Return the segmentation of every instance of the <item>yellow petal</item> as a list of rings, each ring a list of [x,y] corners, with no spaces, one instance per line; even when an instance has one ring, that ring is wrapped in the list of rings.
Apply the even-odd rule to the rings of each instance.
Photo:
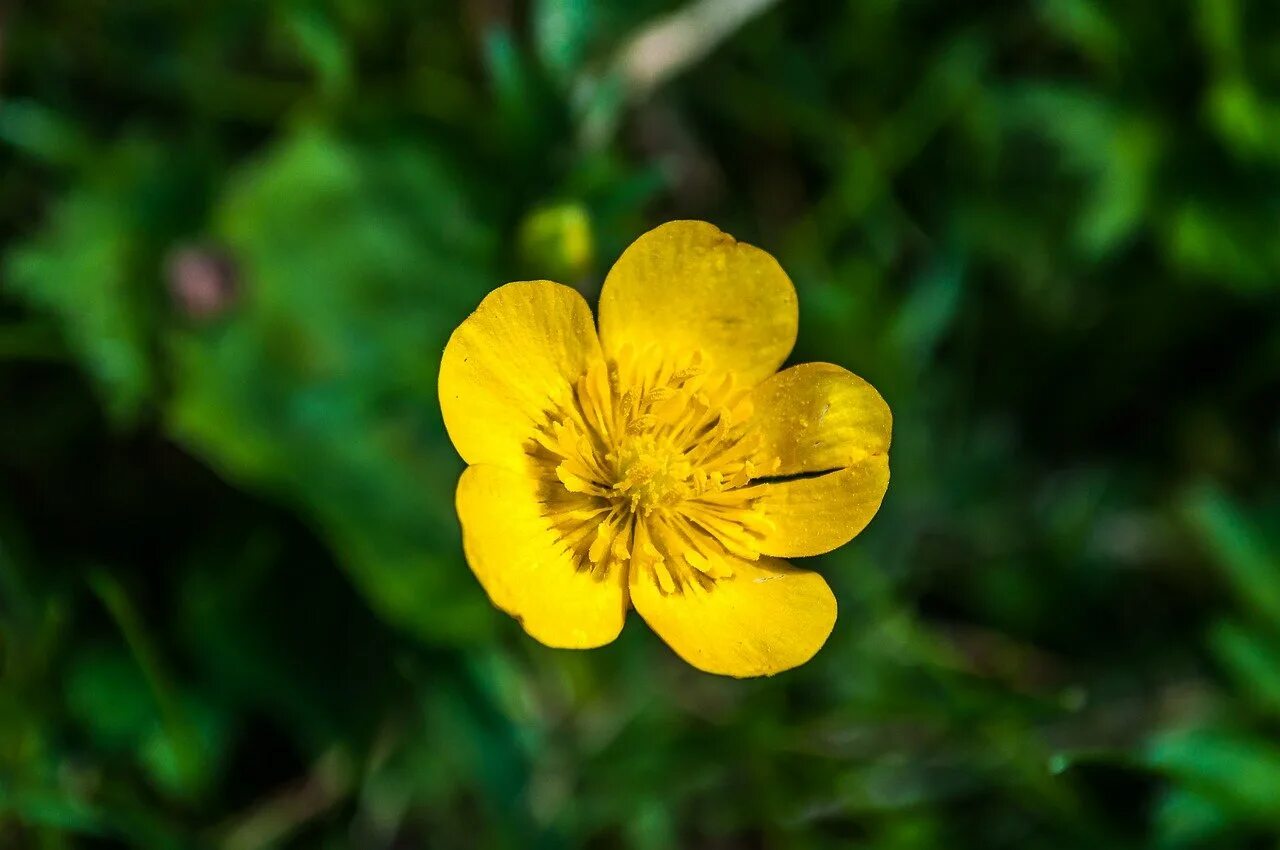
[[[467,561],[494,604],[520,621],[526,632],[548,646],[564,648],[591,648],[609,643],[621,632],[628,603],[624,568],[617,564],[603,575],[577,568],[560,538],[541,514],[538,498],[539,482],[530,476],[494,465],[468,466],[459,482],[456,501]]]
[[[758,546],[762,552],[783,557],[802,557],[822,554],[845,544],[863,530],[878,510],[888,486],[889,472],[887,455],[880,455],[854,466],[813,478],[771,483],[765,486],[757,505],[773,525]]]
[[[705,672],[740,677],[770,675],[804,664],[823,646],[835,623],[837,603],[826,582],[816,573],[798,569],[778,559],[762,558],[756,562],[732,559],[732,578],[720,579],[707,589],[699,585],[666,594],[644,568],[633,568],[630,584],[631,599],[637,611],[681,658]]]
[[[488,463],[522,470],[525,465],[524,444],[531,439],[536,425],[544,421],[553,399],[563,398],[591,362],[602,356],[589,307],[579,293],[569,287],[547,281],[509,283],[490,293],[452,335],[443,353],[438,386],[441,408],[446,428],[457,451],[469,464]]]
[[[867,382],[838,366],[813,362],[782,371],[765,381],[753,391],[754,417],[764,439],[763,455],[780,458],[779,475],[806,476],[761,485],[758,506],[773,524],[761,545],[762,552],[782,557],[810,556],[827,552],[849,541],[869,523],[881,504],[889,482],[888,454],[892,424],[890,409],[876,390]]]
[[[870,384],[842,367],[826,363],[805,363],[775,374],[755,388],[751,396],[755,424],[764,439],[763,452],[781,460],[780,474],[812,473],[847,467],[874,455],[887,453],[891,441],[892,415],[887,403]]]
[[[694,221],[674,221],[647,232],[626,249],[609,272],[601,294],[599,310],[600,334],[606,352],[613,356],[629,345],[639,353],[654,345],[679,357],[700,349],[712,369],[736,373],[747,387],[772,374],[790,353],[796,337],[798,310],[794,286],[773,257],[764,251],[736,240],[709,223]]]

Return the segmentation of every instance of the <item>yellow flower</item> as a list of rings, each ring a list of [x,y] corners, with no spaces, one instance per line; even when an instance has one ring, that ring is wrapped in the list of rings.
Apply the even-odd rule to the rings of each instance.
[[[836,600],[822,577],[779,559],[825,553],[851,540],[874,516],[887,489],[891,413],[874,388],[842,367],[807,363],[777,372],[797,338],[798,307],[793,284],[771,256],[702,222],[676,220],[643,235],[624,252],[603,282],[597,332],[589,306],[574,289],[547,281],[510,283],[496,290],[455,330],[443,354],[438,388],[444,421],[455,447],[469,465],[458,482],[457,505],[467,560],[495,605],[518,619],[531,636],[553,647],[591,648],[615,639],[631,606],[685,660],[704,671],[735,676],[769,675],[807,662],[822,646],[835,624]]]

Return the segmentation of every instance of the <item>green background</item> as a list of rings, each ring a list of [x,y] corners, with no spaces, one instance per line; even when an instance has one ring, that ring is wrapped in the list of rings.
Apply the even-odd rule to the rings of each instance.
[[[1263,0],[938,0],[462,3],[352,0],[29,0],[0,8],[0,848],[875,848],[1280,848],[1280,8]],[[635,617],[615,645],[583,654],[543,648],[489,604],[462,559],[451,496],[461,464],[442,430],[434,383],[444,339],[489,290],[509,280],[548,277],[578,286],[593,301],[610,261],[643,230],[671,218],[704,218],[776,255],[799,288],[802,328],[793,361],[831,360],[870,379],[894,408],[893,479],[881,513],[853,544],[811,562],[837,590],[841,615],[826,648],[808,665],[768,681],[705,676],[683,664]]]

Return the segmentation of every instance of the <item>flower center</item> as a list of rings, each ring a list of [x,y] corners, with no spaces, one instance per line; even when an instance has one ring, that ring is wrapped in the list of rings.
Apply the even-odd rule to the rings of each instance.
[[[672,508],[695,494],[692,480],[693,467],[681,452],[667,441],[647,434],[627,439],[619,449],[609,455],[616,474],[612,490],[629,502],[631,509],[647,515],[656,508]]]
[[[760,438],[751,425],[752,408],[748,391],[736,386],[732,375],[707,373],[696,354],[676,362],[649,351],[640,357],[626,350],[616,360],[594,364],[556,404],[546,423],[538,429],[529,453],[540,480],[544,514],[580,569],[606,574],[615,569],[643,570],[667,593],[714,586],[715,580],[732,575],[732,560],[759,558],[759,541],[770,524],[756,507],[758,491],[751,480],[776,471],[779,461],[762,455]]]

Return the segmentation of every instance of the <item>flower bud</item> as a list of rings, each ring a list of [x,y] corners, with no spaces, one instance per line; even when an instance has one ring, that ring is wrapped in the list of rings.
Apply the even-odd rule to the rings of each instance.
[[[588,276],[594,257],[594,243],[591,222],[587,212],[579,203],[563,203],[536,208],[526,215],[519,228],[520,263],[534,276],[571,284]]]

